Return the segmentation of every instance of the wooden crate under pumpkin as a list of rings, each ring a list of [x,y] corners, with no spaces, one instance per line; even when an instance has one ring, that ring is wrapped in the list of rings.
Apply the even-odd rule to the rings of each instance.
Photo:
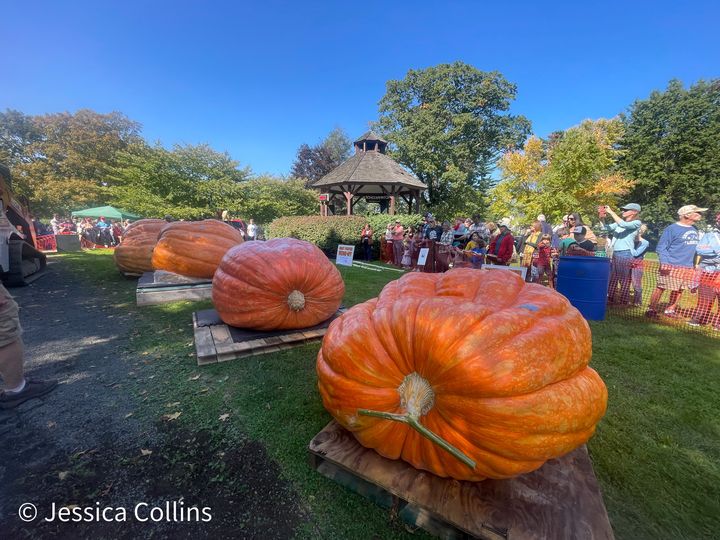
[[[267,331],[237,328],[224,324],[215,309],[197,311],[193,313],[194,338],[198,365],[208,364],[232,360],[244,357],[269,353],[296,347],[308,342],[321,340],[332,321],[344,312],[346,308],[341,307],[333,317],[317,325],[308,328],[288,330]]]
[[[487,480],[480,482],[458,481],[416,469],[404,461],[386,459],[373,450],[361,446],[350,433],[333,420],[309,444],[311,466],[323,475],[387,508],[392,508],[400,518],[412,526],[422,528],[441,538],[477,538],[494,540],[517,539],[613,539],[613,533],[587,450],[584,445],[564,456],[550,460],[538,470],[506,480]]]
[[[187,278],[160,271],[144,273],[139,279],[136,291],[136,302],[137,306],[157,305],[181,301],[197,301],[211,299],[212,291],[212,281],[207,279]]]

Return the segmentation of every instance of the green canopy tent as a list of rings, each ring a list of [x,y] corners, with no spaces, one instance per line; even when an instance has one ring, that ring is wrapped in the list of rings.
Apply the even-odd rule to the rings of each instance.
[[[91,208],[72,212],[72,217],[88,217],[95,218],[104,217],[108,219],[117,219],[115,220],[127,219],[136,220],[141,218],[141,216],[131,213],[116,209],[112,206],[103,206],[101,207]]]

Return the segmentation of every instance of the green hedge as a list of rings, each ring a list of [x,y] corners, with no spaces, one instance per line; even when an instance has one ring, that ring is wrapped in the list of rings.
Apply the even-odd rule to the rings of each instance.
[[[418,214],[406,215],[397,215],[380,214],[371,216],[332,216],[328,217],[314,216],[292,216],[279,218],[271,222],[266,231],[266,238],[292,237],[305,240],[315,244],[327,252],[334,252],[338,244],[359,245],[360,237],[364,224],[369,222],[374,231],[375,246],[379,245],[379,240],[384,233],[388,223],[400,220],[404,227],[417,226],[422,220],[422,216]]]

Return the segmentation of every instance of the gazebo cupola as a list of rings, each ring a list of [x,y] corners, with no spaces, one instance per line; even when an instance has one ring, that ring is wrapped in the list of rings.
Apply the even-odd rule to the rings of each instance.
[[[371,130],[366,133],[359,139],[354,142],[355,153],[371,151],[376,151],[385,154],[388,143]]]
[[[328,208],[344,202],[347,214],[351,215],[355,204],[362,199],[377,201],[387,206],[389,213],[394,215],[397,197],[406,202],[409,211],[419,211],[419,205],[423,191],[428,187],[386,154],[388,142],[369,130],[354,142],[355,154],[329,173],[315,182],[312,187],[319,190],[321,194],[321,215],[327,215]]]

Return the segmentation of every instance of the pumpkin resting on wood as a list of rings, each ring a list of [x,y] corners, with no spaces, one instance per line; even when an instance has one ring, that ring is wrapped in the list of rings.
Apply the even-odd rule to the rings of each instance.
[[[308,242],[290,238],[282,238],[261,242],[247,242],[228,251],[214,276],[212,290],[212,298],[219,316],[227,325],[264,330],[294,329],[312,327],[330,318],[339,309],[345,288],[340,273],[319,248]]]
[[[168,224],[165,220],[155,219],[144,219],[131,223],[123,233],[121,243],[114,251],[114,261],[120,271],[128,273],[137,273],[141,274],[153,270],[152,261],[152,254],[159,234],[162,228]]]
[[[391,459],[403,459],[417,468],[462,480],[502,479],[538,469],[545,461],[565,454],[589,440],[606,409],[607,389],[597,373],[587,366],[591,356],[591,332],[585,320],[566,298],[547,287],[526,283],[511,271],[459,269],[442,274],[408,274],[386,286],[378,297],[355,306],[330,325],[317,358],[318,386],[326,409],[364,445]]]
[[[152,256],[152,262],[154,269],[167,271],[186,276],[201,278],[212,278],[222,258],[230,248],[244,241],[241,233],[229,225],[218,220],[209,219],[198,222],[175,222],[167,224],[162,230]]]

